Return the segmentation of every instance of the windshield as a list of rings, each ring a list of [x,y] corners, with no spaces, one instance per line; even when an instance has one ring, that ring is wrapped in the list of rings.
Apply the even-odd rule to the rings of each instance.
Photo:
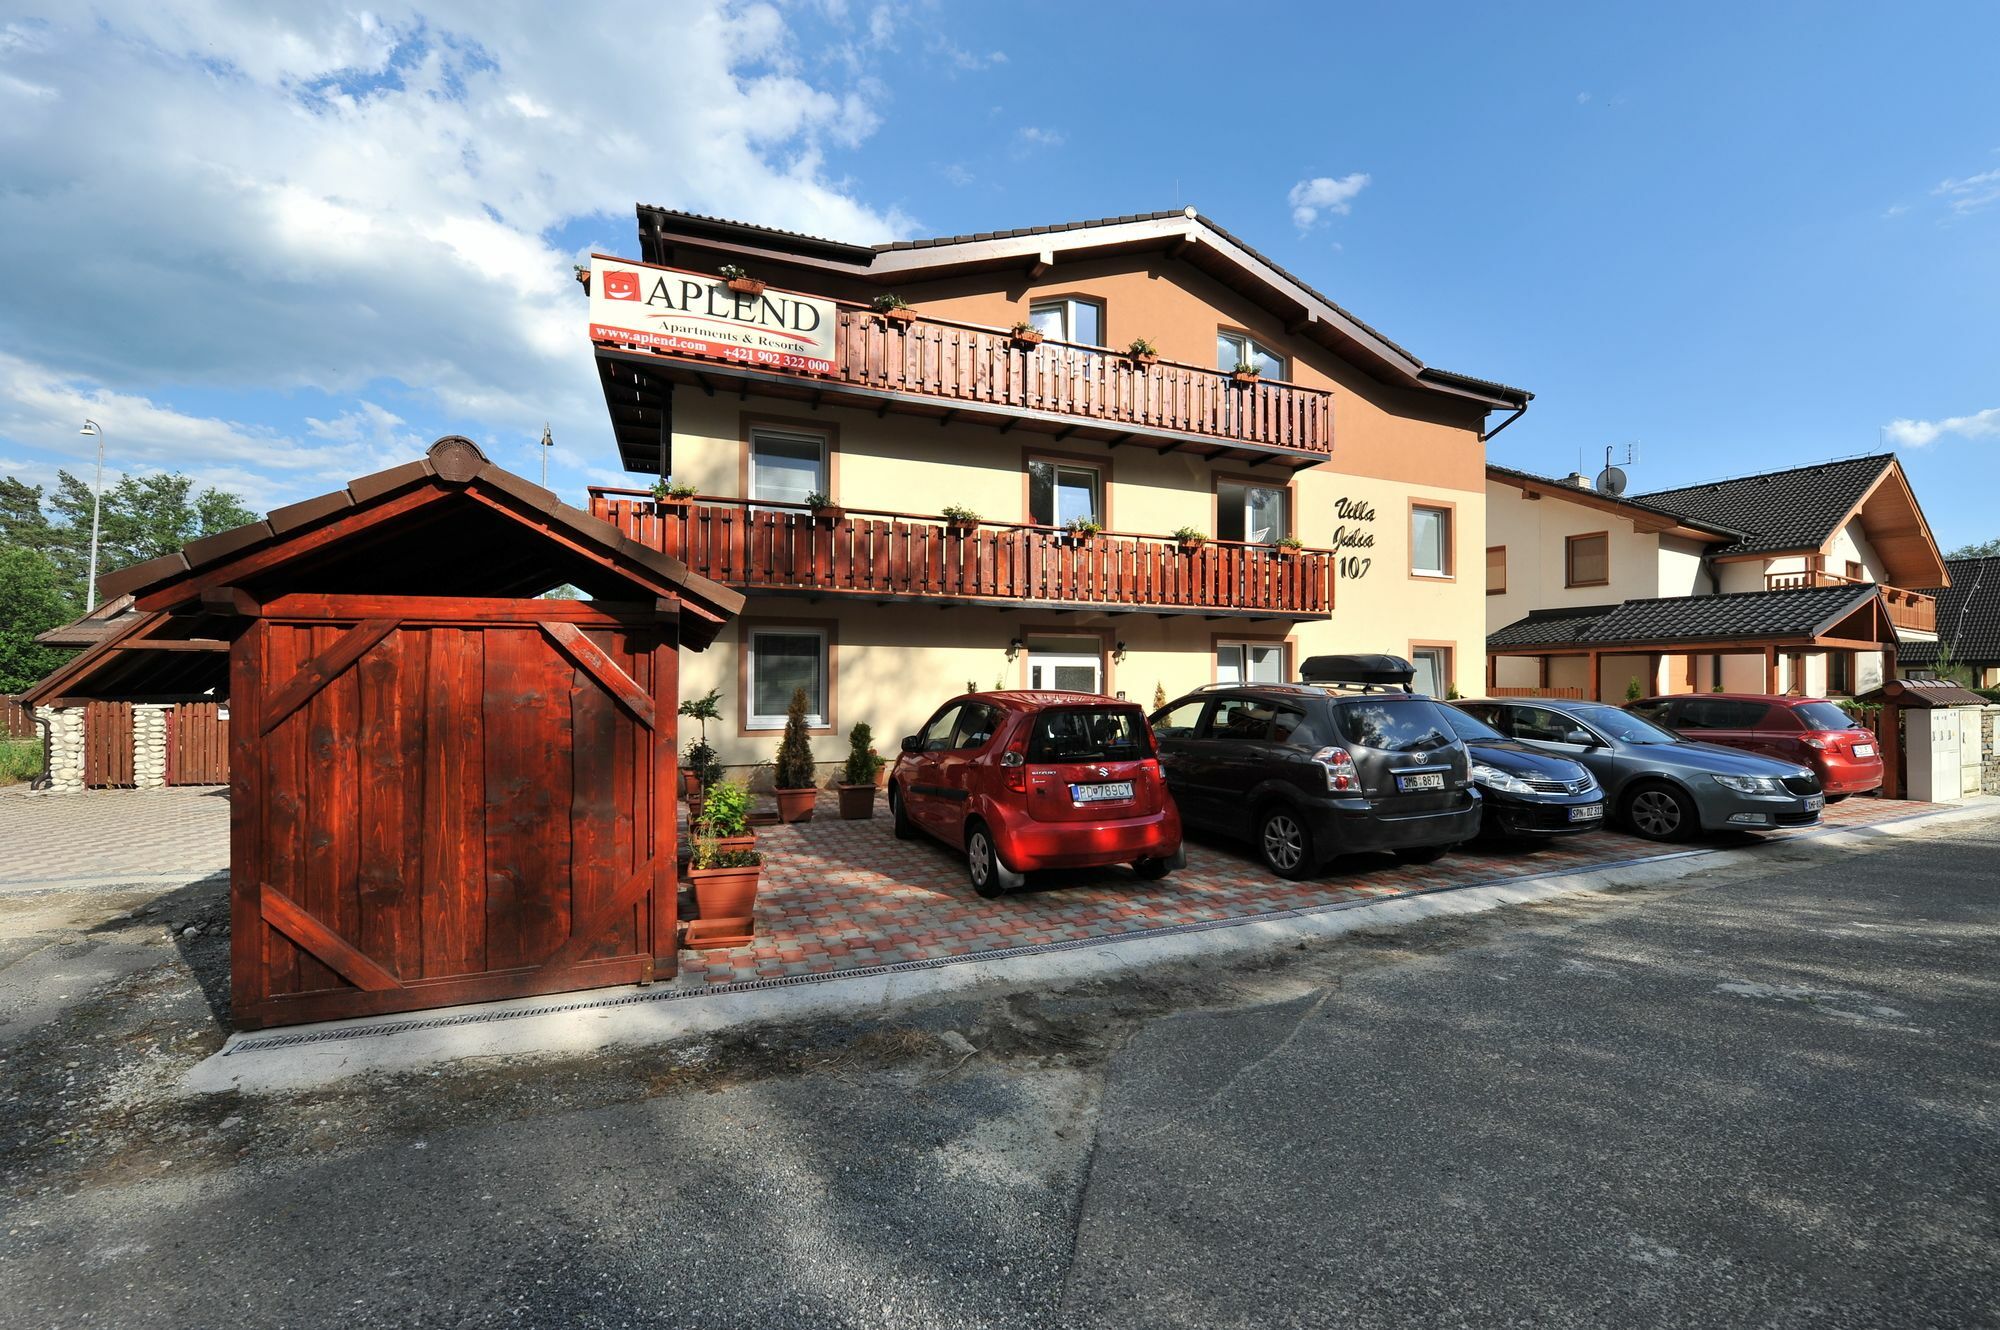
[[[1794,708],[1794,713],[1807,730],[1836,731],[1860,727],[1858,722],[1833,702],[1815,701],[1802,704]]]
[[[1460,740],[1468,742],[1495,741],[1505,741],[1506,736],[1477,718],[1454,707],[1447,706],[1442,709],[1449,725]]]
[[[1616,741],[1639,745],[1684,743],[1680,737],[1656,724],[1623,709],[1601,704],[1571,705],[1568,710],[1574,716]]]
[[[1140,712],[1135,708],[1078,708],[1044,711],[1033,722],[1027,757],[1032,762],[1069,763],[1136,760],[1152,756],[1150,733]]]
[[[1354,745],[1384,752],[1406,752],[1447,745],[1455,740],[1443,708],[1426,698],[1404,696],[1396,700],[1371,698],[1346,701],[1336,708],[1341,728],[1348,741]]]

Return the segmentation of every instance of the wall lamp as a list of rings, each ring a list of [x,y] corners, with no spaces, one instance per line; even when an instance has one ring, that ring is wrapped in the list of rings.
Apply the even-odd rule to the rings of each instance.
[[[1017,635],[1008,642],[1006,649],[1006,655],[1009,662],[1015,661],[1023,646],[1023,640]]]
[[[1113,651],[1113,659],[1115,663],[1124,663],[1127,653],[1127,647],[1125,642],[1121,640],[1116,642]]]

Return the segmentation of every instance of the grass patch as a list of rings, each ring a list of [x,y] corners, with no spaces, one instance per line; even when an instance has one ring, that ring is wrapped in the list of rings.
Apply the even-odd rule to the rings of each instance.
[[[0,740],[0,786],[28,781],[42,771],[42,745],[39,739]]]

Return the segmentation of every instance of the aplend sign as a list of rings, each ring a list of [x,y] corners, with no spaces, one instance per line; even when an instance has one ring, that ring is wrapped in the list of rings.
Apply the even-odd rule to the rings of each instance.
[[[836,310],[833,302],[769,289],[755,296],[732,292],[720,277],[593,256],[590,301],[590,338],[595,342],[615,342],[665,352],[711,357],[779,370],[829,374],[833,367]]]

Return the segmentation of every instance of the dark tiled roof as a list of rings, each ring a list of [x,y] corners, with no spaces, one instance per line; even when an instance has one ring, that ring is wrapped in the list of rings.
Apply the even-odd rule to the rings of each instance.
[[[1536,612],[1489,635],[1489,647],[1578,646],[1592,647],[1633,646],[1679,642],[1815,637],[1877,596],[1874,585],[1807,588],[1700,596],[1628,600],[1616,605]]]
[[[1631,496],[1630,501],[1671,515],[1750,533],[1719,552],[1751,554],[1821,547],[1895,459],[1893,454],[1874,454]]]
[[[1937,599],[1937,622],[1939,637],[1949,643],[1952,658],[1967,664],[2000,665],[2000,556],[1946,560],[1950,587],[1926,590]],[[1927,666],[1936,664],[1937,644],[1929,642],[1907,642],[1899,648],[1899,660],[1904,665]]]
[[[1441,385],[1461,386],[1525,402],[1534,398],[1532,392],[1498,382],[1428,366],[1402,346],[1210,218],[1186,208],[1072,221],[1045,225],[856,245],[791,231],[651,205],[640,205],[640,212],[721,229],[739,229],[819,247],[864,262],[869,254],[939,248],[989,241],[1057,234],[1112,226],[1166,220],[1179,217],[1197,221],[1307,295],[1337,312],[1340,316],[1417,368],[1419,378],[1427,377]]]

